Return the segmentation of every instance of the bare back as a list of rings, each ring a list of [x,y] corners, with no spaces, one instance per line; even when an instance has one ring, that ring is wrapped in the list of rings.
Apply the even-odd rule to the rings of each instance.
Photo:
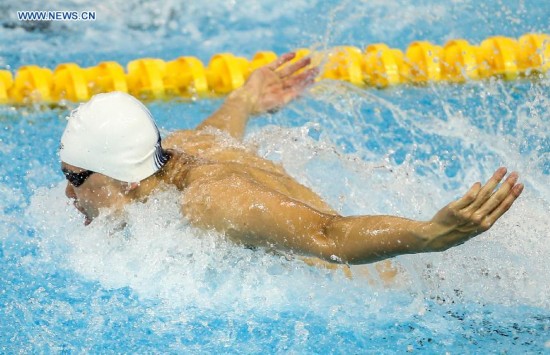
[[[308,205],[322,212],[329,214],[336,214],[332,208],[310,189],[299,183],[289,175],[281,165],[260,157],[255,153],[244,147],[239,143],[225,136],[192,130],[190,131],[179,131],[165,138],[163,142],[164,148],[183,152],[192,158],[193,163],[187,168],[185,182],[186,188],[191,188],[208,183],[212,183],[231,176],[238,176]]]

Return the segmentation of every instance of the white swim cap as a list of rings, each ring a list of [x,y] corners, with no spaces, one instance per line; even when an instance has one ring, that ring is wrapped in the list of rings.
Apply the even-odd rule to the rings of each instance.
[[[61,139],[60,156],[62,161],[80,168],[94,171],[124,182],[138,182],[150,176],[160,169],[169,158],[162,150],[160,133],[148,109],[139,101],[130,95],[120,92],[112,92],[96,95],[73,111],[68,119],[68,123]]]

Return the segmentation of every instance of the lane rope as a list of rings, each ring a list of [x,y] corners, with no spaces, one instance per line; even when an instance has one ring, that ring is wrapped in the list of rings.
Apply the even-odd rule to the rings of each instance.
[[[251,60],[228,53],[214,54],[206,67],[197,57],[184,56],[168,61],[156,58],[140,58],[127,63],[126,68],[114,61],[102,62],[93,67],[83,68],[75,63],[62,63],[53,70],[35,65],[24,65],[13,74],[10,70],[0,70],[0,104],[59,103],[63,101],[83,102],[98,93],[113,91],[127,92],[142,99],[163,99],[175,97],[194,99],[224,95],[242,86],[252,71],[275,60],[278,56],[272,51],[257,52]],[[487,38],[476,46],[463,39],[450,40],[443,47],[426,41],[414,41],[404,52],[381,43],[368,45],[363,50],[353,46],[339,46],[322,53],[302,48],[295,51],[297,56],[292,62],[311,55],[313,64],[320,64],[323,69],[319,79],[343,80],[358,86],[381,88],[401,84],[423,84],[431,82],[450,82],[457,83],[494,77],[511,80],[536,74],[545,74],[550,67],[550,34],[528,33],[517,39],[501,36]]]

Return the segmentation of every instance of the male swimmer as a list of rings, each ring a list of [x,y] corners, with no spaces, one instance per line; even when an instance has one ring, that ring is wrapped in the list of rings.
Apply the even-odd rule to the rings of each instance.
[[[241,141],[248,120],[251,116],[280,108],[299,95],[313,82],[318,69],[301,70],[310,64],[310,59],[303,59],[291,64],[294,53],[282,55],[276,62],[254,71],[242,88],[231,93],[220,108],[193,130],[182,130],[174,132],[161,141],[158,129],[146,107],[136,99],[126,94],[117,92],[96,95],[72,113],[62,137],[60,153],[62,170],[67,180],[66,194],[85,217],[87,225],[104,209],[114,213],[121,212],[126,204],[144,200],[155,191],[171,184],[181,191],[181,214],[194,226],[216,230],[243,245],[275,248],[338,263],[359,264],[370,263],[403,254],[442,251],[465,242],[490,228],[511,206],[524,189],[514,171],[499,185],[507,173],[505,168],[499,168],[484,186],[476,182],[464,196],[444,207],[430,221],[418,221],[392,216],[341,216],[313,192],[290,177],[282,167],[247,150],[222,144],[220,134],[227,134]]]

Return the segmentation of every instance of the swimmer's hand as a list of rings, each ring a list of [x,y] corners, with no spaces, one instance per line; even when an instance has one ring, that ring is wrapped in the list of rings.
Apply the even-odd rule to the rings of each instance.
[[[245,84],[239,89],[233,92],[231,95],[244,97],[249,109],[249,113],[252,115],[275,111],[290,102],[302,93],[306,88],[312,84],[319,72],[318,68],[311,68],[298,72],[312,63],[310,58],[303,58],[293,63],[285,64],[295,58],[295,53],[285,53],[272,63],[256,70],[252,73]]]
[[[315,78],[318,74],[318,68],[305,69],[301,73],[299,71],[309,65],[311,61],[309,58],[300,59],[294,63],[287,63],[295,57],[295,53],[286,53],[270,64],[254,71],[242,87],[232,92],[221,107],[197,126],[197,130],[201,130],[207,127],[215,128],[228,133],[235,138],[242,139],[249,118],[253,115],[277,110],[301,94],[307,87],[313,83]]]
[[[506,174],[506,168],[500,167],[483,187],[479,182],[475,183],[464,196],[441,209],[425,227],[426,237],[425,251],[443,251],[455,245],[459,245],[476,236],[486,231],[508,210],[523,191],[524,185],[518,182],[518,172],[512,172],[497,190],[497,187]]]

